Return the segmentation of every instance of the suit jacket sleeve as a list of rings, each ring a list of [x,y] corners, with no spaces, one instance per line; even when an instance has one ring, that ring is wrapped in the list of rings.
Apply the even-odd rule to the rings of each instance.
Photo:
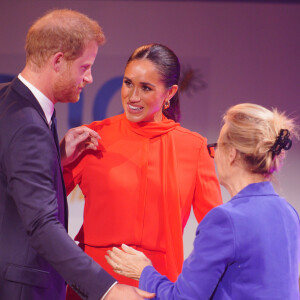
[[[29,237],[31,245],[45,260],[49,262],[74,289],[85,299],[100,299],[103,295],[115,281],[112,277],[80,249],[68,235],[63,225],[59,222],[58,217],[59,212],[57,194],[54,184],[60,174],[59,170],[60,166],[51,133],[45,124],[38,125],[32,121],[18,129],[10,142],[5,153],[5,169],[7,176],[8,188],[15,203],[23,222],[24,227]]]
[[[166,277],[161,275],[151,266],[146,267],[143,271],[140,280],[139,287],[148,291],[156,293],[157,297],[162,300],[185,299],[185,300],[200,299],[209,299],[212,295],[227,266],[234,260],[235,252],[234,234],[230,218],[223,210],[217,207],[209,212],[202,222],[198,226],[194,243],[194,249],[184,263],[182,272],[175,283],[170,282]]]

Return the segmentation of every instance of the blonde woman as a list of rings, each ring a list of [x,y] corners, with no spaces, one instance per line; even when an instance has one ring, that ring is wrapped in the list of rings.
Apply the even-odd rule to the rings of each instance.
[[[193,251],[184,263],[182,272],[175,283],[170,282],[167,278],[159,274],[151,265],[151,261],[141,253],[123,244],[124,252],[116,248],[109,252],[108,261],[118,273],[140,280],[139,287],[155,293],[159,299],[282,299],[299,299],[299,227],[299,217],[294,208],[274,191],[271,181],[273,173],[279,169],[286,152],[292,145],[291,136],[297,136],[293,121],[276,110],[271,111],[261,106],[247,103],[231,107],[225,115],[222,129],[217,143],[208,146],[209,153],[213,156],[216,148],[215,158],[220,182],[229,192],[232,198],[229,202],[211,210],[198,226]]]

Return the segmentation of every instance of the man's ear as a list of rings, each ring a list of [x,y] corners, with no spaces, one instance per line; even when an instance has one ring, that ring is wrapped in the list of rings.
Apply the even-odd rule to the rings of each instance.
[[[58,52],[54,54],[51,59],[51,64],[55,72],[59,72],[61,70],[63,62],[64,62],[64,54],[62,52]]]

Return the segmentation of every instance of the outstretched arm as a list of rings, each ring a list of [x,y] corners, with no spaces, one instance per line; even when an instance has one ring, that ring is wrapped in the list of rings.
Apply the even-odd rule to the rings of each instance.
[[[139,280],[140,277],[143,270],[146,266],[152,266],[151,260],[146,257],[142,252],[135,250],[135,249],[124,244],[122,244],[123,251],[115,247],[111,251],[107,251],[109,256],[106,255],[105,257],[107,261],[113,268],[115,272],[121,275],[128,277],[132,279]]]
[[[167,277],[160,274],[153,268],[144,254],[131,248],[122,245],[122,250],[114,248],[112,251],[107,251],[110,257],[105,258],[112,266],[117,273],[139,280],[139,287],[147,291],[155,292],[158,298],[162,300],[193,299],[207,299],[211,297],[219,282],[228,266],[235,260],[235,236],[231,221],[228,215],[221,207],[217,207],[209,212],[203,220],[198,226],[193,250],[189,257],[184,261],[182,272],[175,283],[169,281]]]
[[[61,161],[62,166],[65,166],[69,164],[81,155],[84,151],[89,149],[96,150],[98,145],[98,141],[100,137],[97,132],[85,126],[78,126],[80,127],[71,128],[66,134],[60,143]]]

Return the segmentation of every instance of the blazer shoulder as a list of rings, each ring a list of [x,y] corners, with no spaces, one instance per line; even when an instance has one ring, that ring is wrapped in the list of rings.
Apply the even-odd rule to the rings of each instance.
[[[224,204],[213,208],[208,212],[204,218],[199,224],[196,231],[196,237],[203,232],[207,232],[209,239],[219,239],[223,241],[226,240],[230,240],[232,243],[232,257],[236,257],[236,230],[234,222],[232,218],[232,214],[226,209],[226,205]]]
[[[23,121],[27,118],[36,114],[37,112],[40,116],[39,119],[43,119],[47,123],[44,113],[38,101],[27,87],[16,77],[13,81],[1,85],[0,92],[0,111],[2,112],[0,116],[0,120],[5,117],[12,118],[15,116],[20,117]]]
[[[11,84],[11,82],[7,82],[5,83],[0,83],[0,97],[6,92],[8,88]]]
[[[30,101],[26,101],[26,99],[21,95],[13,90],[9,84],[4,88],[6,90],[0,98],[0,128],[1,138],[5,144],[8,144],[11,139],[22,129],[29,126],[33,128],[36,127],[38,133],[40,128],[44,128],[44,130],[48,130],[48,124],[45,117],[42,112]],[[4,91],[1,89],[0,94]]]

